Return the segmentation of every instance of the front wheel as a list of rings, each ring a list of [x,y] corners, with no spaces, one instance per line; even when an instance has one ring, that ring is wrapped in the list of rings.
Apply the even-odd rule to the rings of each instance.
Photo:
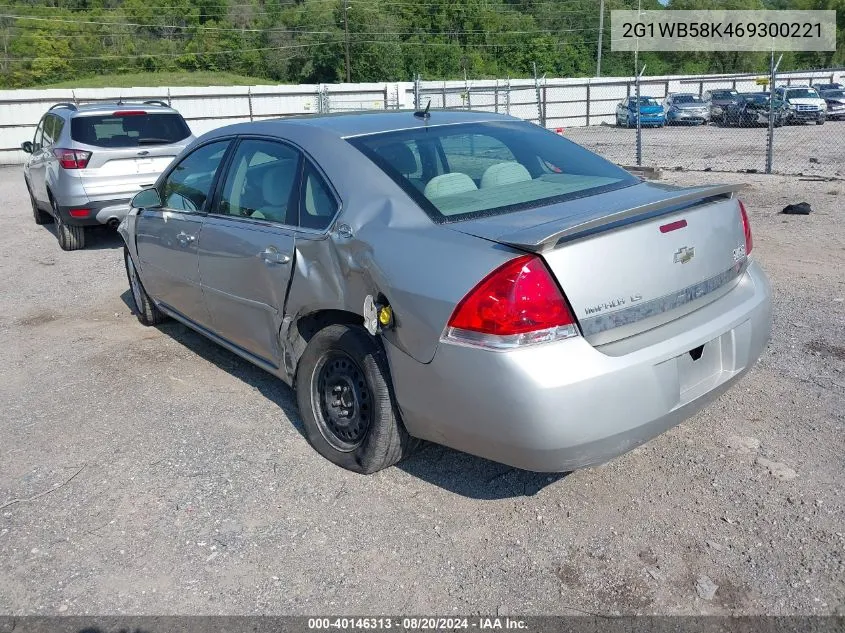
[[[816,120],[816,125],[822,125],[825,123],[825,119],[823,118]]]
[[[128,248],[124,245],[124,258],[128,281],[135,306],[135,313],[139,321],[144,325],[149,326],[156,325],[164,321],[166,317],[155,305],[146,292],[142,284]]]
[[[395,464],[413,451],[420,442],[410,436],[405,429],[394,401],[386,357],[378,342],[360,326],[332,325],[316,333],[309,342],[300,360],[296,377],[297,401],[308,441],[319,454],[339,466],[358,473],[369,474]]]

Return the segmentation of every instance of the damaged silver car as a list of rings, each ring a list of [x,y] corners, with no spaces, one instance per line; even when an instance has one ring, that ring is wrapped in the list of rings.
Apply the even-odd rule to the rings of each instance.
[[[125,265],[139,320],[149,326],[171,316],[294,387],[308,441],[322,456],[347,469],[367,473],[395,464],[425,439],[521,468],[542,471],[565,471],[600,463],[642,443],[693,415],[752,367],[770,339],[771,293],[767,278],[753,258],[749,218],[732,185],[684,188],[645,182],[572,142],[528,122],[488,113],[438,111],[346,114],[245,123],[214,130],[192,143],[150,189],[139,193],[119,230],[125,240]]]

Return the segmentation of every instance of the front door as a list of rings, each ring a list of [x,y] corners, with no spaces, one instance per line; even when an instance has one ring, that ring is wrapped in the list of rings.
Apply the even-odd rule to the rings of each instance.
[[[199,264],[203,290],[215,333],[261,361],[276,367],[281,365],[281,349],[278,335],[284,312],[284,306],[294,261],[294,250],[298,208],[298,185],[302,158],[297,150],[281,142],[259,139],[243,139],[235,150],[219,198],[205,220],[199,244]]]
[[[230,141],[222,140],[199,147],[180,161],[169,173],[159,187],[159,194],[163,203],[161,208],[141,210],[136,220],[137,247],[143,284],[148,294],[168,308],[204,327],[210,327],[210,320],[203,298],[199,275],[197,248],[202,229],[205,207],[212,191],[218,171]]]
[[[43,147],[43,135],[45,123],[49,120],[47,114],[40,122],[36,130],[33,140],[33,150],[31,155],[28,160],[28,173],[30,188],[33,196],[38,202],[42,208],[48,206],[48,199],[45,182],[47,162],[48,156]]]

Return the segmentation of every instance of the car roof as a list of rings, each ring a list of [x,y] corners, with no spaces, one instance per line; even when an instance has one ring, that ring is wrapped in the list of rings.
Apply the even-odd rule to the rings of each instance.
[[[411,129],[449,125],[498,121],[521,121],[521,119],[507,115],[473,111],[430,110],[428,120],[415,116],[412,110],[380,111],[294,116],[232,125],[216,129],[222,134],[263,134],[272,135],[278,132],[280,127],[295,126],[306,126],[321,129],[333,135],[343,138],[376,134]]]
[[[86,115],[105,113],[110,113],[122,110],[143,110],[151,112],[176,112],[173,108],[162,103],[151,103],[131,101],[120,103],[114,101],[110,102],[104,102],[82,103],[78,104],[70,103],[57,103],[49,109],[56,114],[65,114],[72,116],[81,114]]]

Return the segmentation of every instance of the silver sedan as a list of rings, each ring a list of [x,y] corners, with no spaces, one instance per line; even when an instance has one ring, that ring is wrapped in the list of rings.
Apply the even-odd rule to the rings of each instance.
[[[351,114],[237,124],[210,132],[191,145],[151,188],[137,195],[120,231],[126,243],[125,263],[138,318],[148,326],[173,317],[294,387],[307,439],[319,453],[342,467],[367,474],[394,464],[427,440],[525,469],[560,472],[600,463],[636,446],[690,417],[736,382],[755,362],[771,336],[771,291],[766,276],[752,257],[752,238],[747,213],[730,185],[683,189],[644,181],[558,135],[514,118],[484,113],[439,111]]]

